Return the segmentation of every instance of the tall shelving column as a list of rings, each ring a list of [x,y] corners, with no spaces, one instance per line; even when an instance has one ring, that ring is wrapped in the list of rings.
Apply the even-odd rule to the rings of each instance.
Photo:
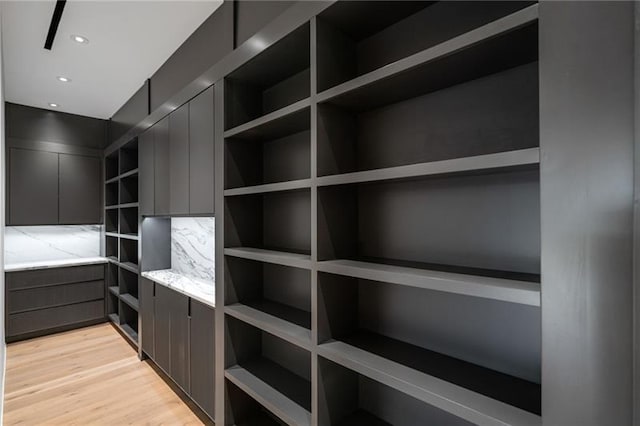
[[[218,317],[224,377],[217,406],[227,425],[257,422],[290,425],[403,424],[419,420],[427,424],[540,424],[540,260],[537,5],[529,3],[441,2],[337,2],[306,24],[282,38],[216,84],[217,118],[224,126],[216,136],[218,158],[224,157],[224,170],[219,171],[223,188],[216,210],[224,212],[218,241],[222,311]]]
[[[107,312],[110,320],[135,347],[139,347],[138,326],[138,279],[139,275],[138,258],[139,211],[138,194],[138,142],[136,138],[109,154],[105,158],[105,254],[109,261],[107,272],[108,291],[107,300]]]

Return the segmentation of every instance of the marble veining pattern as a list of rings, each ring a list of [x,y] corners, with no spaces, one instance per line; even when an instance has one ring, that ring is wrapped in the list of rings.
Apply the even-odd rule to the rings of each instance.
[[[186,276],[182,273],[171,269],[161,270],[142,272],[142,276],[160,284],[175,290],[210,306],[215,307],[215,289],[214,282],[202,280],[192,277]]]
[[[17,227],[11,226],[5,228],[4,260],[5,265],[31,263],[44,263],[50,261],[58,261],[76,259],[100,257],[101,237],[101,225],[58,225],[56,226],[21,226]]]
[[[214,250],[214,218],[209,217],[201,218],[171,218],[171,268],[175,273],[206,282],[210,282],[212,286],[215,281]]]

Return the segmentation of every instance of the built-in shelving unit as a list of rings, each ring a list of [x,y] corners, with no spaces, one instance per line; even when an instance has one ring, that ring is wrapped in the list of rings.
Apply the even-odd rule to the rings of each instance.
[[[224,82],[224,271],[218,275],[224,283],[225,425],[247,424],[255,419],[268,423],[335,425],[442,424],[541,424],[540,179],[538,57],[538,5],[531,2],[383,2],[338,2],[228,75]]]
[[[139,228],[138,205],[138,141],[134,139],[105,158],[105,253],[109,260],[107,280],[109,289],[107,306],[109,319],[128,339],[134,346],[138,347],[138,279],[139,271],[138,236]]]

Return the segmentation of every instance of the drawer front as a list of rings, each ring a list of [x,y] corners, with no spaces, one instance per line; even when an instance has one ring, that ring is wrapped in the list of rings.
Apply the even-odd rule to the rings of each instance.
[[[30,310],[47,308],[77,303],[104,299],[105,295],[105,285],[103,280],[96,281],[56,285],[52,286],[12,290],[7,293],[7,309],[9,314],[12,314]]]
[[[96,265],[87,265],[46,269],[10,272],[6,273],[6,282],[7,290],[11,290],[52,285],[94,281],[103,280],[105,275],[105,264],[98,264]]]
[[[105,306],[103,300],[100,300],[39,310],[8,315],[7,336],[14,336],[54,328],[92,320],[101,319],[105,317]]]

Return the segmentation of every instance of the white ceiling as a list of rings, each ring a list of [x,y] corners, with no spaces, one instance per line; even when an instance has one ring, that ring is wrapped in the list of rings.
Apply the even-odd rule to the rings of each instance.
[[[5,94],[5,101],[53,110],[47,103],[60,104],[55,110],[104,119],[111,117],[222,2],[221,0],[177,1],[67,1],[51,52],[43,48],[55,5],[55,0],[42,1],[3,1],[1,5]],[[72,33],[89,39],[89,44],[79,44],[71,40]],[[72,79],[70,83],[59,82],[56,76],[63,76]]]

